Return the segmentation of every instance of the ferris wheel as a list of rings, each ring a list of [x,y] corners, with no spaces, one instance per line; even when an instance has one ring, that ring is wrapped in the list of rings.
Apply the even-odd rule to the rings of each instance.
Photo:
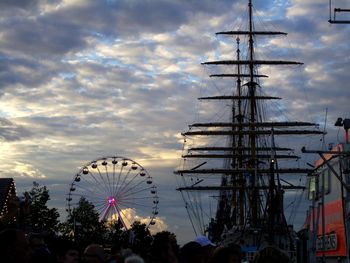
[[[148,172],[137,162],[125,157],[117,156],[112,156],[108,157],[103,157],[89,162],[82,167],[74,177],[69,189],[67,200],[67,211],[71,215],[79,203],[79,199],[83,197],[94,205],[96,210],[99,214],[100,221],[118,221],[124,229],[128,229],[136,221],[146,224],[147,227],[155,224],[155,220],[158,213],[158,207],[159,199],[157,193],[157,188]]]

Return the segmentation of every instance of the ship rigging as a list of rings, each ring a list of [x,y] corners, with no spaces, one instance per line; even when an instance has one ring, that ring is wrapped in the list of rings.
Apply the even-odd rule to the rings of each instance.
[[[230,94],[200,97],[200,101],[225,104],[230,103],[229,118],[225,121],[200,122],[189,125],[189,130],[183,133],[185,142],[182,167],[174,171],[180,178],[181,184],[178,189],[181,193],[191,221],[196,234],[208,234],[209,238],[218,243],[222,244],[226,242],[238,243],[242,246],[257,249],[264,243],[274,244],[289,251],[295,249],[284,213],[283,198],[285,190],[305,189],[304,187],[296,185],[284,179],[282,175],[309,174],[313,169],[292,166],[295,162],[290,161],[299,158],[291,148],[280,146],[280,137],[295,135],[321,135],[325,132],[319,130],[317,124],[309,122],[293,121],[280,121],[276,118],[267,116],[265,109],[270,101],[282,99],[278,97],[267,95],[260,84],[260,80],[269,76],[258,72],[262,65],[276,66],[287,65],[302,65],[303,63],[295,61],[275,60],[260,60],[255,55],[257,38],[269,36],[285,36],[285,32],[263,31],[255,30],[252,0],[248,1],[248,30],[226,31],[215,33],[219,35],[229,37],[235,40],[236,49],[234,58],[229,60],[219,60],[204,62],[204,66],[228,67],[230,72],[210,74],[210,78],[220,81],[227,80],[233,80],[234,86]],[[207,213],[203,208],[201,201],[215,199],[215,214],[208,223],[203,220],[203,214]],[[247,57],[242,57],[241,52],[243,44],[247,44]],[[225,138],[225,144],[218,145],[217,138]],[[246,38],[248,43],[242,43],[241,38]]]

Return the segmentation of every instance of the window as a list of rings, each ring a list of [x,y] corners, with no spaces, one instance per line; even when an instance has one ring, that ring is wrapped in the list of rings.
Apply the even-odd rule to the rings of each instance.
[[[317,185],[316,178],[317,180],[316,176],[313,176],[309,178],[309,188],[308,186],[309,190],[308,199],[311,200],[317,199]]]

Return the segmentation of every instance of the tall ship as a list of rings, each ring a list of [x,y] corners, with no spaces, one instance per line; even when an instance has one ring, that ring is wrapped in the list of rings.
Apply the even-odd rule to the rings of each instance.
[[[306,187],[297,184],[293,178],[297,175],[306,175],[314,170],[310,167],[297,166],[295,161],[300,158],[292,148],[284,146],[283,143],[292,136],[323,136],[324,131],[320,130],[316,123],[284,120],[281,116],[271,116],[276,110],[270,110],[280,98],[269,94],[263,86],[264,80],[269,77],[263,72],[266,66],[272,66],[276,75],[280,66],[301,66],[301,62],[276,59],[261,59],[256,55],[259,50],[257,43],[268,37],[286,36],[285,32],[258,30],[254,22],[254,8],[251,0],[248,0],[248,29],[217,32],[216,35],[231,40],[235,51],[231,58],[227,59],[203,62],[202,64],[214,71],[210,76],[214,83],[213,95],[199,97],[200,102],[206,103],[204,109],[207,115],[214,115],[209,121],[192,123],[186,132],[182,133],[184,140],[184,145],[181,165],[175,172],[179,180],[179,190],[184,200],[191,224],[196,235],[206,235],[214,242],[221,245],[238,244],[248,254],[252,255],[264,246],[273,245],[289,253],[290,256],[295,258],[295,232],[287,222],[284,211],[284,196],[287,191],[295,191]],[[213,108],[221,106],[222,112],[213,114]]]

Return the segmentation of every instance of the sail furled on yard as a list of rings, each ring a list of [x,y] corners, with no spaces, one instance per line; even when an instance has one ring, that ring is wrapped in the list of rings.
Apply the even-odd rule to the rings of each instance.
[[[274,67],[293,65],[299,66],[304,64],[296,61],[272,60],[260,60],[255,57],[255,37],[287,35],[283,32],[261,31],[254,30],[253,21],[252,4],[250,0],[248,6],[249,17],[248,30],[218,32],[217,35],[236,37],[236,54],[233,59],[203,62],[202,65],[208,67],[228,67],[231,73],[219,73],[208,75],[218,81],[230,79],[234,84],[231,93],[200,97],[199,100],[214,103],[230,104],[229,117],[227,121],[197,122],[189,125],[189,129],[182,134],[187,145],[183,154],[183,166],[174,172],[179,176],[182,184],[178,189],[184,198],[192,222],[197,220],[205,225],[195,230],[197,234],[206,234],[216,242],[223,242],[231,234],[231,242],[245,242],[258,248],[263,240],[269,243],[276,244],[282,240],[287,244],[291,239],[284,214],[283,195],[286,190],[301,189],[305,188],[280,179],[282,174],[291,175],[302,174],[306,175],[313,170],[294,166],[294,161],[300,158],[291,148],[276,144],[275,138],[287,136],[321,135],[325,133],[319,130],[317,124],[311,122],[295,121],[275,121],[267,120],[262,110],[270,101],[278,100],[282,98],[259,92],[260,86],[260,79],[269,77],[258,72],[262,65],[270,65]],[[215,211],[208,222],[203,222],[202,217],[206,212],[202,210],[202,206],[194,202],[201,201],[200,192],[215,201],[216,205],[210,208]],[[247,58],[242,59],[240,53],[241,45],[240,36],[245,36],[247,40]],[[226,138],[225,145],[212,145],[222,137]],[[196,139],[201,143],[195,146]],[[280,164],[281,159],[286,166]],[[205,145],[208,140],[211,144]],[[199,160],[196,165],[195,160]]]

